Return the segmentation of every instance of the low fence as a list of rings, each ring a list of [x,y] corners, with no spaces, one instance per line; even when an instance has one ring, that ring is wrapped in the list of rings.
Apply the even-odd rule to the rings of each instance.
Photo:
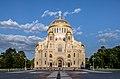
[[[34,68],[34,70],[80,70],[82,68],[76,67],[38,67]]]
[[[25,68],[1,68],[0,71],[20,71],[25,70]],[[27,70],[31,70],[31,68],[27,68]]]

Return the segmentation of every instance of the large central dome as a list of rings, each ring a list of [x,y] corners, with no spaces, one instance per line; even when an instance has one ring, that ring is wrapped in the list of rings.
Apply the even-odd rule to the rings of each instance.
[[[70,27],[71,28],[69,23],[61,17],[59,17],[51,23],[49,27],[49,28],[54,27],[62,27],[60,26]]]
[[[61,22],[62,23],[67,23],[67,21],[66,21],[60,17],[59,18],[53,21],[52,24]]]

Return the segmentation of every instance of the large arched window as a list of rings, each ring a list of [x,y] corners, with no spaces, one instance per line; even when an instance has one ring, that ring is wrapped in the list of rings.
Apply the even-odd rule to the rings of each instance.
[[[75,54],[74,52],[74,56],[75,58]]]
[[[36,63],[38,66],[38,61]]]
[[[58,46],[58,52],[62,52],[62,45],[60,43]]]
[[[68,40],[70,40],[70,36],[68,36]]]
[[[72,55],[68,54],[68,58],[71,58],[71,56]]]
[[[45,52],[45,56],[46,58],[46,54]]]
[[[50,54],[50,58],[52,58],[52,54]]]

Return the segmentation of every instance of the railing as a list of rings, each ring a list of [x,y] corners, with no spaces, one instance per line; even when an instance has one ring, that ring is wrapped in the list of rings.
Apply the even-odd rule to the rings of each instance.
[[[78,67],[38,67],[33,69],[37,70],[80,70],[82,68]]]

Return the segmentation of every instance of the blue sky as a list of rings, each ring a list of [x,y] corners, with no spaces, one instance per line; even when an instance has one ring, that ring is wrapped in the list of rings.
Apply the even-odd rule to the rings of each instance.
[[[47,29],[49,25],[52,21],[56,19],[56,16],[58,16],[58,11],[62,11],[62,15],[70,24],[74,30],[73,36],[74,35],[76,40],[81,42],[85,45],[86,49],[86,57],[90,57],[93,53],[97,51],[97,49],[104,45],[105,46],[109,48],[109,47],[113,47],[120,44],[120,0],[70,0],[0,0],[0,52],[4,52],[7,48],[12,47],[18,49],[16,50],[21,50],[25,51],[26,54],[29,59],[32,59],[34,56],[34,47],[37,43],[38,41],[42,41],[47,35]]]

